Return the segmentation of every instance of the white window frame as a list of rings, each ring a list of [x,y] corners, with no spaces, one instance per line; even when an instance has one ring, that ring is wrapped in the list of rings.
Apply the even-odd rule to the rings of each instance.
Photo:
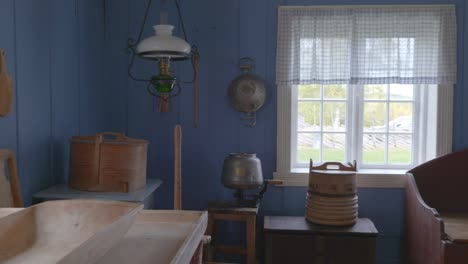
[[[355,153],[354,157],[352,157],[358,161],[358,167],[364,169],[407,170],[421,163],[419,159],[419,139],[421,138],[426,142],[426,134],[421,132],[420,126],[422,125],[420,123],[421,95],[426,93],[427,89],[426,85],[414,85],[413,94],[413,101],[399,100],[391,100],[389,90],[387,90],[387,98],[383,100],[370,100],[364,99],[363,90],[363,84],[358,89],[354,89],[359,93],[355,96],[357,97],[354,107],[357,108],[357,114],[353,113],[353,118],[358,118],[352,131],[359,131],[358,135],[353,135],[353,138],[357,140],[357,144],[353,145]],[[390,114],[389,112],[390,102],[413,102],[413,112],[412,116],[413,132],[411,133],[413,146],[411,150],[411,164],[394,164],[390,165],[386,164],[364,164],[362,160],[362,142],[364,133],[363,107],[365,101],[370,102],[379,102],[386,103],[387,108],[386,110],[387,118]],[[388,160],[388,147],[389,135],[394,134],[406,134],[404,133],[394,133],[390,132],[388,126],[389,120],[386,120],[386,133],[381,133],[386,135],[386,147],[385,155]]]
[[[297,146],[297,116],[298,104],[299,100],[297,100],[298,96],[298,86],[292,86],[291,103],[291,163],[293,168],[308,168],[308,163],[304,164],[296,163],[296,157],[297,151],[294,146]],[[346,142],[352,142],[352,134],[348,133],[348,131],[353,131],[352,122],[349,122],[350,118],[352,117],[353,105],[349,103],[353,95],[350,91],[349,87],[347,87],[346,99],[336,99],[338,100],[324,98],[324,93],[321,87],[321,99],[315,99],[313,100],[322,103],[322,111],[323,109],[323,102],[343,102],[347,103],[346,116],[346,128],[344,132],[340,131],[335,133],[341,134],[345,134],[346,138]],[[347,157],[354,156],[350,154],[352,148],[347,146],[346,151],[349,152],[344,155]],[[321,125],[321,141],[323,141],[323,128]],[[321,116],[321,120],[320,124],[323,124],[323,113]],[[324,132],[327,133],[334,133],[334,132]]]
[[[423,100],[425,103],[429,103],[438,110],[432,116],[436,116],[436,120],[427,118],[428,111],[420,111],[414,115],[426,115],[426,118],[421,118],[428,121],[420,125],[421,129],[429,131],[427,138],[422,138],[418,135],[414,139],[419,141],[418,144],[419,153],[413,157],[421,163],[425,161],[452,152],[453,102],[453,85],[439,85],[435,90],[419,96],[426,96],[427,100]],[[308,182],[308,168],[299,168],[293,166],[292,157],[292,126],[297,118],[292,116],[292,108],[294,92],[291,86],[277,86],[277,170],[274,174],[275,179],[282,180],[284,186],[307,186]],[[371,188],[400,188],[404,187],[406,169],[390,169],[381,167],[373,169],[359,169],[358,174],[358,187]],[[355,113],[351,116],[357,116]]]
[[[388,128],[383,132],[376,132],[375,134],[386,134],[386,149],[388,146],[388,136],[394,134],[408,134],[412,136],[413,142],[413,146],[411,150],[411,163],[407,164],[389,164],[370,163],[364,164],[362,160],[362,142],[364,133],[363,128],[363,104],[365,100],[363,96],[364,85],[347,85],[347,97],[341,100],[329,99],[324,98],[323,89],[321,89],[321,98],[313,99],[309,101],[324,102],[332,102],[334,101],[347,103],[346,122],[345,126],[346,128],[345,132],[335,132],[340,134],[345,133],[346,137],[346,148],[345,159],[348,161],[357,160],[357,164],[359,168],[368,169],[391,169],[404,170],[415,166],[420,163],[420,157],[418,154],[420,150],[419,146],[421,137],[423,141],[426,141],[426,133],[421,133],[420,128],[420,119],[420,102],[423,94],[427,93],[426,85],[414,85],[413,100],[395,100],[390,98],[390,93],[386,99],[373,99],[367,101],[387,104],[387,117],[389,113],[390,102],[412,103],[413,107],[413,117],[414,131],[411,133],[390,132]],[[292,110],[291,117],[291,163],[293,168],[307,168],[309,163],[297,163],[297,126],[298,105],[299,101],[308,101],[310,99],[298,99],[298,86],[292,86],[291,106]],[[322,135],[321,139],[323,142],[323,127],[320,132]],[[388,149],[385,154],[387,157]],[[334,132],[325,132],[328,133],[336,133]]]

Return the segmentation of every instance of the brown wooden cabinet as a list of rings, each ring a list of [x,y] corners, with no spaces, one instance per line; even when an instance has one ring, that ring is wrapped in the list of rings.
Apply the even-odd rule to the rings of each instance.
[[[304,217],[265,216],[264,221],[264,225],[266,256],[266,264],[273,264],[304,263],[313,264],[375,264],[375,252],[376,240],[378,232],[370,219],[360,218],[354,226],[346,227],[334,227],[318,225],[307,222]]]

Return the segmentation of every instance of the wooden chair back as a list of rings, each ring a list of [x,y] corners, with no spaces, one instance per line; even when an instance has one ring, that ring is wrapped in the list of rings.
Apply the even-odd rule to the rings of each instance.
[[[18,176],[17,168],[16,159],[14,151],[5,149],[0,149],[0,207],[23,207],[23,203],[20,188],[20,184]],[[9,182],[6,176],[6,169],[8,166],[9,178]]]

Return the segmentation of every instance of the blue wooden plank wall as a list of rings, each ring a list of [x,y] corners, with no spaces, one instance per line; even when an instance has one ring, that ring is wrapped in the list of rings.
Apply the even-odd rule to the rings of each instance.
[[[124,50],[129,27],[128,0],[109,0],[0,0],[0,47],[6,49],[9,72],[15,80],[15,109],[9,116],[0,119],[0,148],[14,149],[17,153],[24,201],[28,205],[31,201],[31,195],[39,190],[58,182],[66,181],[68,168],[68,140],[71,136],[81,134],[94,134],[105,130],[126,131],[126,106],[127,79],[125,73],[127,57]]]

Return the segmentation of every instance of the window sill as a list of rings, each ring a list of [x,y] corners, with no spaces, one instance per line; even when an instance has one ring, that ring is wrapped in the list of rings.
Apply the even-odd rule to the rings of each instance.
[[[404,188],[406,179],[406,170],[365,169],[357,171],[357,188]],[[308,184],[308,178],[309,174],[307,168],[303,168],[299,169],[294,169],[290,172],[283,173],[277,172],[274,173],[274,180],[282,180],[283,184],[278,186],[289,187],[306,187]]]

